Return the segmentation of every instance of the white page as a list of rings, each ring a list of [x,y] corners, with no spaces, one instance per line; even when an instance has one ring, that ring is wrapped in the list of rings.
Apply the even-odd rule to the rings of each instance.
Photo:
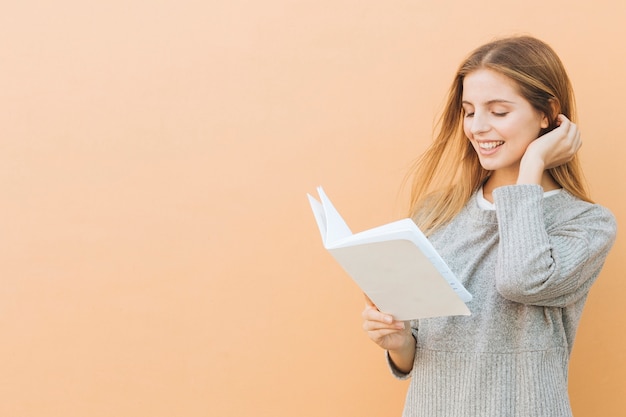
[[[324,192],[322,187],[318,187],[318,192],[320,196],[321,203],[324,209],[326,224],[326,237],[324,241],[325,245],[330,245],[334,242],[343,239],[352,235],[351,231],[344,220]]]
[[[326,220],[322,204],[315,199],[311,195],[307,194],[315,219],[319,229],[324,246],[326,247],[326,231],[327,227],[326,224]]]

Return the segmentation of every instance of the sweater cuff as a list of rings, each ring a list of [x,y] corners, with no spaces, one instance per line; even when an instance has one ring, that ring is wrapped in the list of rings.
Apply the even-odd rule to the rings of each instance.
[[[391,372],[394,377],[400,380],[404,380],[408,379],[412,376],[415,365],[414,363],[411,370],[407,373],[400,371],[392,361],[388,350],[385,350],[385,356],[387,364]],[[413,328],[412,333],[417,345],[417,329]],[[417,348],[415,354],[417,356]],[[415,363],[415,357],[414,360]]]
[[[508,201],[515,203],[520,200],[527,200],[532,199],[540,201],[542,200],[544,191],[542,186],[535,184],[519,184],[515,185],[508,185],[499,187],[493,190],[494,201],[501,200],[501,203],[505,203]]]

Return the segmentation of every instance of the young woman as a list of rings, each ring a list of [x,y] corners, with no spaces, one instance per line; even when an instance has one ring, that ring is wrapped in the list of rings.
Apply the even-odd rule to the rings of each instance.
[[[412,378],[405,402],[404,416],[445,417],[533,417],[571,417],[567,388],[568,364],[574,338],[588,292],[599,273],[616,236],[616,220],[608,210],[590,201],[576,154],[582,142],[575,120],[573,91],[561,61],[549,46],[533,37],[512,37],[491,42],[475,50],[461,65],[454,79],[435,141],[418,162],[413,173],[411,215],[473,297],[468,305],[473,315],[423,319],[405,324],[378,310],[369,300],[363,314],[365,331],[373,341],[386,350],[389,366],[397,378]]]

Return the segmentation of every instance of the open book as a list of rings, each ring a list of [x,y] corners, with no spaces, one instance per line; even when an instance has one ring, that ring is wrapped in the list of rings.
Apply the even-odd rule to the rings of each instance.
[[[440,316],[467,315],[471,314],[465,303],[471,300],[472,296],[461,284],[430,242],[411,219],[407,218],[355,234],[352,233],[321,187],[318,187],[320,202],[308,194],[311,206],[322,237],[323,245],[341,265],[361,289],[374,303],[380,311],[393,315],[396,320],[407,320]]]

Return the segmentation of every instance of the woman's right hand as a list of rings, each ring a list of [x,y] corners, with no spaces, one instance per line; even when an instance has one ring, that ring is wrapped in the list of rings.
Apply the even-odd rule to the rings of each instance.
[[[366,332],[369,338],[382,348],[389,351],[398,351],[405,350],[410,344],[414,345],[415,341],[412,334],[409,322],[397,321],[391,315],[380,312],[369,297],[365,296],[366,300],[366,306],[362,313],[363,321],[363,328]]]

